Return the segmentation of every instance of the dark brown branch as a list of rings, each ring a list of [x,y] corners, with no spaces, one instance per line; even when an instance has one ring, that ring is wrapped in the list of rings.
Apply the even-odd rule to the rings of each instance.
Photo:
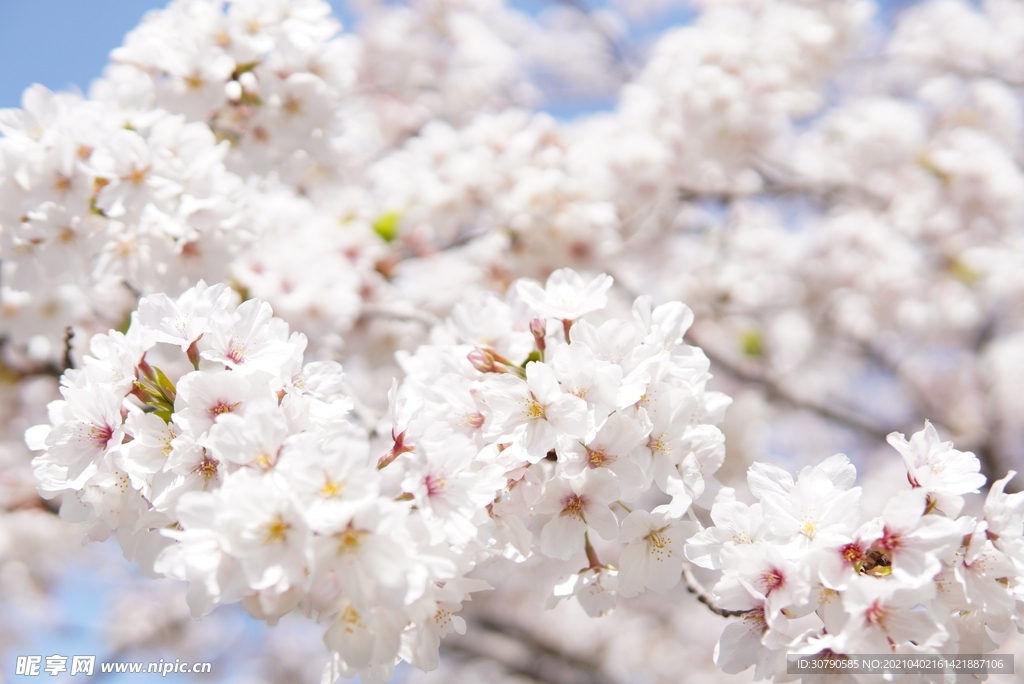
[[[71,360],[70,341],[73,336],[73,331],[69,326],[65,333],[65,350],[62,356],[62,364],[54,361],[43,363],[26,360],[8,347],[10,343],[6,337],[0,337],[0,381],[13,383],[36,376],[50,376],[59,379],[67,369],[73,367]]]
[[[75,334],[73,329],[71,326],[67,326],[65,331],[64,342],[64,347],[63,361],[65,369],[69,369],[74,368],[72,356],[72,341]]]
[[[736,380],[761,388],[769,397],[797,409],[808,410],[876,440],[883,441],[892,430],[874,425],[855,413],[797,396],[777,381],[762,372],[742,368],[729,360],[700,338],[692,326],[687,335],[691,342],[702,349],[711,361]],[[631,297],[635,299],[638,295],[627,287],[621,278],[615,278],[615,282]]]
[[[384,306],[367,304],[364,305],[360,314],[360,319],[384,319],[402,322],[413,322],[422,324],[429,329],[441,322],[441,319],[423,310],[414,309],[406,310],[390,309]]]
[[[707,591],[694,575],[690,566],[684,562],[682,571],[684,580],[688,591],[696,597],[699,602],[703,604],[712,612],[723,617],[737,617],[745,614],[749,611],[739,610],[729,610],[719,607],[712,595]]]

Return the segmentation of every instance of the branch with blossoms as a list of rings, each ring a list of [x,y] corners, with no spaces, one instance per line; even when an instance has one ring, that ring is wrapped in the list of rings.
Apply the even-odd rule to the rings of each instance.
[[[721,608],[714,597],[700,582],[695,576],[689,563],[683,563],[682,569],[684,581],[688,592],[695,596],[699,602],[712,612],[722,617],[736,617],[744,615],[748,612],[744,610],[729,610]]]
[[[1020,409],[1024,179],[1016,156],[1021,130],[1017,81],[1021,8],[1009,3],[922,3],[866,64],[857,55],[875,30],[868,2],[714,2],[653,41],[610,111],[568,122],[514,108],[538,96],[536,53],[581,83],[620,83],[614,34],[580,1],[581,20],[547,27],[497,2],[368,3],[356,31],[344,34],[324,1],[189,0],[146,15],[86,97],[30,87],[19,110],[0,113],[0,302],[5,414],[3,497],[13,507],[37,507],[19,440],[25,426],[44,506],[101,540],[112,536],[146,573],[185,581],[194,616],[234,602],[267,623],[293,612],[324,625],[328,681],[346,675],[383,683],[401,661],[430,671],[451,632],[490,635],[507,627],[462,608],[494,584],[490,566],[542,586],[550,604],[600,617],[644,594],[687,589],[716,616],[733,617],[714,654],[722,671],[780,679],[783,653],[973,652],[1021,622],[1023,502],[994,460],[1012,457]],[[840,454],[794,473],[755,462],[742,495],[715,481],[726,456],[720,424],[731,399],[708,389],[711,368],[763,393],[771,406],[792,407],[895,446],[907,474],[857,488],[854,465]],[[603,674],[595,662],[572,657],[525,628],[506,630],[524,647],[585,680]],[[908,439],[889,433],[906,419],[936,421]],[[637,0],[617,5],[625,16],[671,5]],[[874,399],[878,373],[905,390]],[[527,657],[507,668],[541,678]],[[872,404],[839,403],[859,389]]]
[[[708,358],[682,341],[693,315],[679,302],[654,307],[642,296],[633,303],[631,320],[588,321],[607,304],[610,276],[586,279],[565,268],[541,283],[519,279],[504,301],[490,294],[467,301],[434,331],[432,343],[400,358],[406,378],[389,392],[391,448],[373,459],[366,434],[351,421],[340,365],[332,362],[301,363],[305,342],[257,299],[238,304],[230,288],[201,284],[177,298],[144,296],[127,332],[95,336],[82,368],[64,373],[60,400],[49,407],[53,423],[28,430],[28,444],[43,453],[33,461],[43,496],[63,495],[61,517],[85,523],[95,540],[115,532],[123,550],[148,572],[188,581],[192,614],[201,616],[220,603],[240,602],[256,617],[272,621],[299,607],[327,622],[328,677],[359,675],[369,681],[385,681],[399,659],[426,670],[436,666],[441,638],[468,625],[458,613],[472,593],[492,588],[471,574],[482,558],[545,556],[562,562],[567,574],[553,588],[549,606],[573,598],[592,616],[606,614],[623,597],[670,590],[681,581],[716,615],[743,617],[725,632],[717,657],[725,672],[753,658],[763,665],[790,649],[854,654],[903,639],[938,649],[950,636],[935,616],[912,635],[887,631],[880,612],[914,610],[933,595],[926,590],[943,572],[965,578],[963,602],[978,606],[981,627],[1014,616],[1024,498],[1002,493],[1012,474],[991,489],[983,521],[960,515],[964,496],[985,484],[976,458],[940,441],[932,425],[910,439],[888,436],[908,465],[907,489],[894,497],[881,517],[861,521],[854,467],[840,454],[793,477],[775,466],[754,464],[747,479],[758,504],[744,505],[711,477],[724,460],[723,438],[716,426],[730,400],[706,389]],[[723,573],[710,593],[697,582],[683,554],[694,564]],[[591,540],[592,533],[618,549],[616,565],[600,560]],[[692,521],[692,507],[707,502],[713,526],[704,529]]]
[[[29,446],[44,452],[33,461],[43,496],[63,495],[61,517],[84,522],[95,540],[116,532],[126,554],[151,572],[190,581],[189,603],[198,617],[220,603],[241,601],[253,615],[269,620],[302,606],[330,622],[324,640],[335,655],[330,672],[386,678],[399,657],[425,669],[436,663],[439,638],[466,625],[457,612],[472,592],[490,588],[469,576],[481,554],[523,559],[537,553],[568,563],[581,556],[586,564],[555,587],[552,601],[576,597],[592,615],[610,611],[618,598],[678,584],[683,564],[679,543],[696,528],[681,518],[704,492],[724,456],[721,433],[711,424],[720,419],[728,398],[705,390],[708,360],[680,340],[693,316],[678,302],[653,308],[644,297],[634,303],[633,319],[591,324],[588,315],[605,307],[611,277],[587,280],[565,269],[552,275],[547,284],[518,280],[507,302],[490,295],[460,305],[434,335],[447,343],[424,346],[401,360],[407,377],[390,392],[392,447],[375,465],[365,433],[348,420],[340,366],[332,362],[301,363],[305,342],[257,299],[237,304],[230,288],[201,284],[176,299],[154,294],[143,298],[128,330],[95,337],[82,367],[64,373],[61,400],[49,407],[55,422],[28,430]],[[598,560],[590,534],[625,544],[617,568]]]
[[[978,491],[985,481],[977,458],[941,441],[931,424],[908,440],[895,432],[888,441],[905,458],[908,486],[890,499],[879,517],[860,516],[861,488],[852,486],[857,474],[844,455],[835,455],[817,466],[801,469],[796,478],[772,465],[754,463],[748,474],[748,486],[759,502],[749,506],[724,495],[710,511],[715,524],[689,539],[685,553],[697,565],[720,570],[723,576],[711,593],[724,606],[745,611],[744,621],[725,628],[716,660],[725,672],[738,672],[756,663],[756,677],[770,677],[785,670],[785,653],[851,655],[919,650],[935,653],[957,653],[974,646],[987,628],[998,631],[1016,619],[1024,497],[1003,492],[1013,473],[993,484],[985,501],[983,518],[962,515],[965,494]]]

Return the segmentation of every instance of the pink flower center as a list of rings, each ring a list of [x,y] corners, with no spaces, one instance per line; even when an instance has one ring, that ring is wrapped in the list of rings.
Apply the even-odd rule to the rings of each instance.
[[[900,548],[903,544],[900,533],[896,531],[890,530],[887,526],[883,528],[883,535],[877,544],[880,548],[890,552]]]
[[[526,414],[528,418],[533,420],[542,419],[546,419],[545,407],[537,401],[531,395],[531,399],[526,402]]]
[[[753,609],[745,613],[742,619],[749,624],[749,630],[763,634],[768,628],[763,607]]]
[[[588,449],[588,460],[587,464],[589,468],[593,469],[601,467],[605,467],[612,463],[616,460],[616,456],[607,453],[605,450],[599,448],[592,450]]]
[[[762,581],[765,591],[766,596],[777,589],[783,586],[785,582],[784,574],[779,570],[775,568],[771,568],[763,574]]]
[[[236,364],[242,364],[245,359],[246,349],[240,345],[236,340],[232,340],[227,352],[226,357]]]
[[[840,548],[840,553],[845,560],[852,565],[854,565],[863,558],[864,552],[862,548],[856,542],[852,542]]]
[[[91,427],[89,434],[89,439],[101,448],[106,448],[107,445],[113,434],[114,430],[112,426],[106,425],[95,425]]]
[[[429,473],[425,478],[424,482],[428,496],[433,497],[443,493],[446,486],[446,480],[442,477],[437,476]]]
[[[208,484],[210,480],[216,477],[219,463],[218,461],[208,456],[204,456],[204,457],[193,471],[203,477],[204,481],[204,484]]]
[[[224,400],[219,400],[212,405],[211,405],[208,411],[209,416],[214,420],[220,415],[234,411],[238,406],[240,402],[230,403]]]
[[[578,494],[573,494],[566,497],[562,500],[562,514],[581,517],[586,505],[586,499]]]
[[[879,601],[875,601],[868,608],[865,613],[865,618],[870,625],[878,627],[882,627],[886,615],[886,611]]]

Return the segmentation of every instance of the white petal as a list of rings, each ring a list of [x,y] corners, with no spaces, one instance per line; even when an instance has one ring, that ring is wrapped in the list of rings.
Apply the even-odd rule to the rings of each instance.
[[[602,504],[588,505],[585,513],[588,525],[592,528],[596,530],[601,537],[607,540],[614,540],[618,535],[618,522],[613,512],[606,506]]]
[[[619,571],[619,592],[626,597],[632,597],[642,592],[647,583],[649,560],[646,541],[639,541],[627,545],[620,554],[618,567]]]
[[[541,550],[547,556],[560,559],[567,560],[584,549],[584,535],[588,526],[579,517],[568,515],[555,515],[543,528],[541,534]]]

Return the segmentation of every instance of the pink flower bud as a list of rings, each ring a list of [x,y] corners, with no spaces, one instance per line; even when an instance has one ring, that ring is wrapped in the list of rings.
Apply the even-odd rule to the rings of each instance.
[[[494,356],[486,351],[478,348],[471,351],[467,356],[468,359],[474,368],[483,373],[496,372]]]
[[[546,331],[546,323],[541,317],[534,317],[530,322],[530,330],[535,340],[538,350],[543,351],[546,345],[545,339]]]

